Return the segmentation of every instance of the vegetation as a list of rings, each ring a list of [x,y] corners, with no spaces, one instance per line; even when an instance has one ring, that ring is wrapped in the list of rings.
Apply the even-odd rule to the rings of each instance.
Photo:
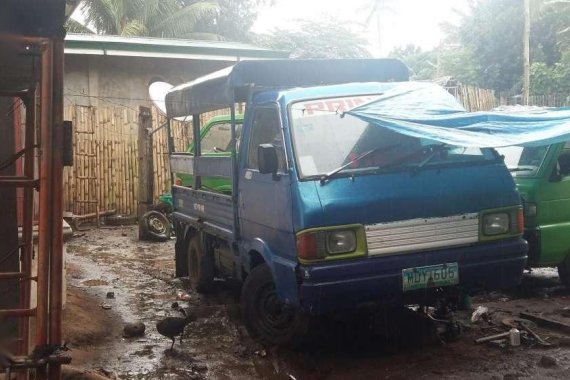
[[[470,9],[462,15],[458,25],[444,24],[446,37],[444,45],[430,51],[425,51],[413,46],[395,49],[390,55],[403,59],[411,68],[416,79],[430,79],[439,76],[452,76],[461,82],[508,93],[520,93],[522,84],[523,52],[524,1],[518,0],[478,0],[470,3]],[[531,95],[540,95],[555,92],[570,92],[570,1],[560,0],[531,0],[531,31],[530,40],[531,62]]]
[[[325,20],[320,22],[312,21],[299,21],[296,28],[290,30],[276,29],[270,34],[257,36],[256,42],[261,45],[277,49],[285,50],[291,52],[290,57],[295,59],[312,58],[345,58],[368,57],[371,55],[366,48],[367,41],[356,33],[348,28],[345,23],[343,26],[334,20]]]
[[[69,21],[67,25],[68,31],[82,33],[93,33],[129,36],[142,36],[201,39],[220,39],[240,41],[248,41],[251,37],[249,31],[255,22],[258,7],[263,4],[269,4],[272,0],[169,0],[83,0],[81,8],[86,17],[85,25],[73,20]]]
[[[214,17],[208,17],[199,21],[197,26],[198,30],[215,34],[221,36],[226,40],[251,42],[254,37],[250,31],[257,18],[257,12],[260,6],[273,4],[275,0],[217,0],[219,10]],[[190,5],[196,3],[196,0],[183,0],[184,5]]]

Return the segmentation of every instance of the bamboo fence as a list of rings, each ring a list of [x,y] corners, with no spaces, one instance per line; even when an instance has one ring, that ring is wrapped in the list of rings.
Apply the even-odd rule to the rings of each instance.
[[[495,95],[494,91],[489,89],[485,89],[469,86],[459,85],[461,86],[449,87],[445,88],[458,99],[463,105],[466,110],[470,112],[481,111],[487,111],[499,106],[499,100]]]
[[[74,166],[64,168],[64,210],[77,215],[91,214],[98,211],[113,210],[120,214],[132,215],[136,213],[138,198],[138,109],[126,107],[93,107],[74,105],[67,105],[64,110],[65,120],[72,120],[74,128]],[[170,191],[170,169],[168,160],[167,129],[163,128],[153,134],[154,190],[153,196],[156,200],[162,194]],[[175,151],[185,151],[192,140],[192,124],[174,121],[171,125],[171,130]],[[152,112],[154,130],[166,122],[166,117],[153,108]],[[226,114],[223,110],[218,112],[202,115],[202,122],[217,114]]]

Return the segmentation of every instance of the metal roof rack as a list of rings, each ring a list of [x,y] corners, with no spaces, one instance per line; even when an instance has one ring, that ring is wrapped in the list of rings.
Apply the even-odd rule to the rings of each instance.
[[[228,107],[230,104],[247,101],[251,91],[267,88],[283,88],[306,87],[358,82],[374,82],[405,81],[409,80],[409,71],[405,64],[395,59],[336,59],[332,60],[282,60],[260,61],[242,61],[230,67],[173,88],[166,96],[166,105],[168,117],[176,117],[199,114]]]

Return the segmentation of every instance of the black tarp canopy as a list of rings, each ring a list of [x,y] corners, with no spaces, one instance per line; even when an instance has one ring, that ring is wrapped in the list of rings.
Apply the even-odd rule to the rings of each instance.
[[[394,59],[335,59],[333,60],[282,60],[242,61],[232,66],[173,88],[166,96],[166,105],[168,117],[179,117],[198,114],[228,107],[233,103],[247,101],[251,89],[305,87],[346,83],[371,82],[405,81],[409,80],[409,70],[401,61]]]

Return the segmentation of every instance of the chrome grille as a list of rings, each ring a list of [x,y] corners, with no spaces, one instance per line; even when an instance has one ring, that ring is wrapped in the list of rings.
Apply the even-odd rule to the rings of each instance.
[[[477,213],[437,218],[415,219],[371,225],[365,227],[369,255],[380,255],[401,253],[470,244],[479,241],[479,221]]]

